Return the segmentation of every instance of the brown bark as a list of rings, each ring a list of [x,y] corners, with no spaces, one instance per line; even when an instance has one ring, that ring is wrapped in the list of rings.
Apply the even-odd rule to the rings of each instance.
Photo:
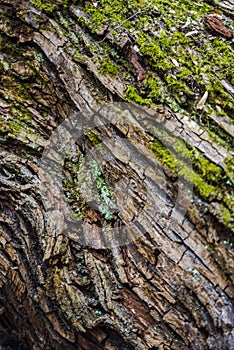
[[[30,1],[9,1],[0,2],[2,47],[1,54],[1,68],[0,107],[4,122],[1,126],[0,219],[0,343],[3,349],[119,349],[176,349],[234,349],[233,274],[233,252],[231,229],[221,218],[219,207],[223,202],[221,197],[203,199],[195,188],[192,200],[182,221],[167,227],[178,197],[178,175],[156,158],[150,146],[155,129],[168,132],[167,136],[157,135],[171,150],[170,135],[201,153],[224,173],[226,168],[226,158],[232,158],[233,153],[219,143],[211,140],[208,133],[197,122],[175,112],[166,105],[150,107],[149,114],[128,114],[124,123],[118,121],[95,128],[87,132],[73,145],[73,160],[66,159],[63,172],[65,192],[68,196],[68,206],[82,210],[79,231],[63,207],[45,208],[45,194],[54,203],[59,202],[53,184],[44,182],[46,175],[40,176],[41,158],[48,140],[59,125],[73,116],[78,115],[77,124],[90,125],[90,111],[107,102],[123,101],[126,96],[124,78],[102,74],[99,63],[92,59],[92,50],[97,51],[105,45],[115,49],[130,67],[133,81],[140,85],[147,72],[146,65],[123,34],[112,43],[113,33],[105,27],[92,34],[85,17],[82,26],[76,18],[82,15],[73,4],[67,10],[67,25],[59,16],[63,13],[61,0],[52,13],[34,6]],[[119,213],[115,212],[109,221],[102,212],[74,193],[77,164],[87,154],[95,159],[97,148],[102,162],[102,169],[108,180],[109,185],[116,188],[115,202],[125,208]],[[117,236],[106,245],[99,227],[111,228]],[[232,130],[216,120],[231,138]],[[229,3],[229,14],[234,6]],[[54,169],[60,169],[55,161]],[[85,110],[84,116],[78,113]],[[155,168],[159,170],[155,177]],[[78,46],[80,52],[75,54]]]

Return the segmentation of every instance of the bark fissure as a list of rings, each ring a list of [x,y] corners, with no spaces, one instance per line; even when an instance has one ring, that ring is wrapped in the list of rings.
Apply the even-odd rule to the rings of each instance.
[[[122,1],[88,3],[79,1],[68,2],[7,0],[0,3],[0,82],[0,168],[0,346],[4,349],[101,349],[105,350],[234,349],[233,323],[234,270],[233,259],[233,121],[232,80],[230,73],[231,41],[219,36],[224,25],[230,32],[233,25],[233,2],[198,2],[197,7],[191,1],[172,2],[156,0],[151,3],[132,0],[124,6]],[[178,193],[187,189],[186,184],[192,184],[194,189],[185,215]],[[117,114],[110,108],[104,109],[104,103],[134,101],[129,111],[116,105]],[[41,160],[46,148],[51,161],[49,170],[44,171]],[[57,127],[63,123],[64,128],[52,144],[54,152],[50,153],[49,145]],[[50,178],[51,170],[61,181],[61,194]],[[206,13],[211,24],[216,23],[215,32],[209,32],[204,24]],[[85,130],[76,141],[74,125]],[[224,12],[220,21],[211,20],[213,15],[221,16],[220,9]],[[184,180],[183,187],[178,185],[180,178]],[[143,109],[136,104],[148,107]]]

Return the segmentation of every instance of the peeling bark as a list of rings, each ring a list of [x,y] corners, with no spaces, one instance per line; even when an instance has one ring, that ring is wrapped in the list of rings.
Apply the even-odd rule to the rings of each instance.
[[[144,85],[147,74],[156,72],[148,53],[137,53],[128,39],[135,40],[137,34],[124,27],[115,33],[116,23],[102,23],[97,29],[91,21],[85,5],[79,1],[65,7],[61,0],[50,11],[49,5],[35,6],[33,1],[0,1],[1,18],[0,146],[0,286],[0,344],[3,349],[101,349],[110,350],[201,349],[234,349],[233,313],[234,277],[232,224],[233,204],[231,193],[233,186],[232,144],[233,140],[233,116],[226,117],[218,113],[219,109],[226,113],[231,110],[228,98],[232,95],[233,86],[221,70],[216,70],[217,79],[226,91],[227,108],[214,99],[219,108],[196,112],[197,97],[204,95],[203,86],[196,87],[193,96],[184,96],[188,99],[195,99],[193,108],[181,100],[178,104],[173,96],[165,103],[149,102],[148,113],[128,114],[124,123],[119,119],[83,133],[79,141],[71,143],[72,157],[65,159],[63,170],[63,184],[68,207],[79,211],[79,229],[68,220],[66,209],[61,206],[48,211],[43,200],[45,194],[56,203],[56,188],[47,186],[40,176],[41,157],[50,137],[60,124],[75,115],[79,116],[78,125],[89,125],[90,112],[107,103],[128,101],[133,84],[138,91],[138,102],[152,98]],[[98,153],[102,162],[102,174],[98,168],[99,183],[115,188],[115,203],[124,209],[119,213],[110,210],[110,214],[87,202],[81,192],[76,191],[76,176],[82,176],[81,159],[88,154],[94,160]],[[170,217],[178,201],[178,180],[180,176],[194,185],[193,198],[182,221],[169,226]],[[113,229],[115,233],[127,235],[127,243],[119,246],[112,239],[107,249],[99,228]],[[156,31],[157,26],[165,26],[162,16],[156,21],[160,12],[153,6],[146,15],[155,20],[149,31]],[[118,64],[119,74],[113,74],[117,69],[114,64],[103,65],[104,57],[112,50]],[[168,153],[160,153],[157,141],[175,155],[175,166],[170,166]],[[233,2],[219,2],[219,7],[229,15],[233,15]],[[191,116],[195,113],[201,118],[207,113],[210,119],[207,126]],[[187,167],[182,156],[191,155],[192,171]],[[212,124],[220,138],[211,138]],[[196,50],[200,43],[195,42],[189,50]],[[59,161],[55,161],[54,170],[59,169]],[[180,209],[174,214],[180,216]],[[80,111],[88,111],[81,116]]]

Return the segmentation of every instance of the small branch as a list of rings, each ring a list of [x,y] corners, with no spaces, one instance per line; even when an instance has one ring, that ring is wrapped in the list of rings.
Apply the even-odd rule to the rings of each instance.
[[[123,24],[137,16],[137,15],[142,13],[144,11],[149,7],[151,6],[152,2],[149,3],[149,4],[142,9],[138,11],[126,19],[120,24],[115,27],[110,31],[106,34],[106,36],[99,42],[103,42],[106,39],[109,34],[114,33],[112,32],[121,27],[122,27]]]

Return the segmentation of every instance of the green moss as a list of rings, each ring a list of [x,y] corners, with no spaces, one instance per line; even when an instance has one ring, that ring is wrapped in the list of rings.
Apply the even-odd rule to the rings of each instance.
[[[91,14],[91,19],[89,23],[86,24],[90,25],[90,27],[93,33],[94,33],[99,30],[100,26],[104,23],[105,23],[107,19],[106,18],[104,14],[99,10],[98,10],[95,8],[91,8],[87,10],[87,13]]]
[[[76,59],[85,65],[85,57],[89,51],[92,61],[101,63],[100,73],[113,77],[121,72],[121,76],[128,78],[126,89],[126,99],[142,105],[162,102],[167,104],[174,111],[187,115],[202,122],[203,128],[207,130],[211,139],[230,149],[233,142],[220,126],[211,121],[213,111],[226,117],[233,118],[233,103],[232,98],[220,83],[220,79],[224,79],[234,86],[234,81],[232,69],[233,53],[229,42],[224,37],[210,38],[203,27],[202,15],[206,13],[211,7],[202,1],[194,2],[187,0],[176,1],[164,0],[153,0],[148,10],[141,13],[134,18],[128,19],[131,15],[144,8],[150,2],[131,0],[127,2],[122,0],[100,0],[95,8],[91,2],[82,3],[78,1],[86,15],[77,20],[97,34],[106,36],[103,28],[113,35],[113,41],[107,38],[102,42],[97,42],[97,37],[90,36],[87,42],[74,29],[72,24],[73,18],[60,16],[60,21],[66,31],[73,54]],[[156,140],[149,145],[162,163],[166,165],[192,183],[199,195],[207,200],[211,198],[217,198],[225,204],[223,213],[225,223],[229,221],[233,199],[228,192],[233,182],[233,160],[227,160],[226,175],[221,168],[207,159],[199,152],[179,142],[174,142],[168,138],[168,143],[163,144]],[[31,133],[37,124],[22,108],[24,101],[28,99],[27,91],[28,87],[14,86],[12,76],[8,82],[4,81],[2,85],[11,83],[11,88],[8,92],[0,90],[3,96],[9,96],[9,102],[17,101],[18,105],[11,107],[11,114],[0,119],[0,129],[3,133],[14,132],[15,137],[23,130]],[[148,73],[144,82],[133,87],[132,66],[120,58],[115,39],[121,40],[123,32],[129,35],[139,48],[142,61],[146,64]],[[95,188],[99,194],[101,212],[108,216],[109,200],[112,192],[105,188],[105,180],[103,174],[99,173],[96,165],[91,163],[89,171],[91,180],[95,183]],[[65,181],[73,203],[78,208],[80,203],[85,215],[85,205],[80,192],[76,175],[79,171],[79,167],[72,167],[71,176],[67,176]],[[3,52],[9,55],[9,60],[14,57],[15,43],[3,37],[0,44]],[[38,7],[49,12],[53,11],[57,5],[54,1],[30,0]],[[199,112],[194,108],[197,98],[201,97],[204,91],[208,91],[207,109]],[[87,136],[94,146],[100,143],[95,133],[89,133]],[[185,35],[194,29],[192,21],[196,21],[196,27],[200,26],[198,33],[190,37]],[[154,18],[150,14],[155,5],[159,10],[159,16]],[[182,28],[189,17],[192,23],[186,28]],[[38,63],[43,63],[43,57],[37,54]],[[186,158],[191,162],[193,170],[186,163]],[[233,26],[233,19],[229,19],[227,25]],[[108,28],[102,26],[108,24]],[[1,79],[5,79],[4,73]]]
[[[234,218],[233,213],[232,213],[225,207],[221,205],[221,213],[223,221],[223,222],[226,226],[231,228],[232,229],[233,229],[234,223]]]
[[[151,65],[152,67],[158,71],[163,72],[169,72],[167,71],[174,67],[174,65],[173,64],[168,57],[168,55],[160,46],[157,42],[157,40],[148,39],[145,35],[142,36],[138,38],[137,42],[139,45],[139,47],[141,54],[145,55],[147,63]]]
[[[54,1],[48,1],[50,0],[45,1],[39,0],[30,0],[30,2],[34,4],[37,7],[41,9],[46,11],[51,12],[54,10],[55,6],[56,5]]]
[[[146,12],[143,8],[150,3],[132,0],[127,3],[122,0],[101,0],[96,7],[91,4],[84,9],[90,20],[90,28],[100,28],[104,23],[109,25],[107,31],[112,33],[114,38],[120,41],[123,30],[134,32],[134,40],[140,50],[140,54],[147,67],[148,76],[141,86],[132,86],[132,68],[113,57],[105,63],[104,59],[100,71],[113,77],[121,71],[121,75],[128,78],[124,82],[130,85],[126,90],[126,99],[141,104],[145,104],[163,102],[168,104],[174,111],[181,112],[185,110],[195,119],[202,122],[205,129],[209,129],[209,122],[212,117],[212,111],[220,107],[221,111],[230,115],[233,114],[233,102],[231,97],[220,83],[216,73],[222,78],[231,83],[233,78],[232,69],[232,53],[229,42],[224,38],[210,38],[203,34],[204,26],[202,17],[212,6],[201,1],[197,4],[187,0],[172,2],[168,0],[153,0]],[[206,89],[209,93],[208,99],[209,113],[203,112],[202,121],[200,111],[196,110],[197,97],[203,94]],[[106,47],[107,39],[99,44],[99,48],[103,50],[102,54],[109,55],[110,42]],[[187,32],[195,30],[193,20],[199,25],[200,29],[195,36],[187,36]],[[154,18],[150,15],[155,5],[158,9],[158,17]],[[216,140],[223,145],[229,142],[221,137]],[[183,28],[189,17],[190,23],[187,28]],[[133,14],[139,12],[136,18],[128,18]],[[114,67],[111,59],[115,60]],[[230,26],[234,24],[230,19]]]
[[[157,61],[165,60],[167,56],[156,42],[154,43],[153,41],[149,42],[147,41],[145,37],[143,38],[138,39],[138,43],[140,46],[140,51],[141,53],[150,57],[152,63],[156,64],[159,62]]]
[[[192,146],[189,147],[179,140],[174,141],[173,149],[177,152],[176,153],[180,159],[181,158],[185,160],[187,159],[197,173],[207,182],[211,184],[214,183],[218,184],[219,183],[223,181],[223,175],[221,167],[220,167],[216,165],[206,158],[198,151],[191,147]]]
[[[222,129],[216,126],[209,124],[209,119],[206,119],[208,120],[204,123],[208,126],[207,131],[211,140],[216,142],[225,148],[229,149],[230,151],[233,147],[233,138],[229,135]]]
[[[6,123],[5,119],[1,114],[0,116],[0,131],[5,134],[6,133],[11,131],[11,129],[10,125]]]
[[[149,76],[144,82],[144,86],[145,90],[148,90],[149,88],[150,92],[148,94],[149,98],[152,98],[152,101],[156,102],[154,101],[160,100],[162,103],[162,98],[163,90],[164,88],[161,80],[156,76],[153,77]]]
[[[180,67],[178,70],[177,77],[183,80],[188,81],[188,78],[191,78],[193,74],[193,72],[189,69],[183,66],[184,67]]]
[[[4,34],[0,36],[0,50],[6,54],[9,55],[9,60],[11,63],[13,56],[14,58],[15,50],[15,44],[12,42],[4,35]]]
[[[90,20],[85,22],[90,28],[92,32],[98,33],[100,29],[103,24],[109,24],[109,30],[114,32],[115,27],[117,27],[120,23],[124,22],[123,27],[128,28],[132,26],[130,21],[123,22],[126,20],[127,16],[128,17],[136,11],[141,7],[137,0],[131,0],[126,3],[125,1],[121,0],[120,1],[116,0],[108,1],[110,0],[100,0],[98,8],[94,6],[87,6],[85,10],[88,15],[90,16]]]
[[[151,150],[156,153],[158,157],[158,158],[163,162],[161,163],[166,165],[173,170],[177,170],[176,164],[175,160],[173,156],[168,149],[163,146],[159,141],[155,140],[150,146]]]
[[[215,198],[220,195],[220,190],[217,186],[222,179],[221,173],[221,169],[217,166],[213,164],[201,156],[199,156],[197,160],[193,149],[188,149],[183,143],[178,140],[174,141],[173,147],[171,151],[167,147],[157,140],[150,144],[150,147],[154,152],[163,164],[167,165],[170,168],[176,173],[181,176],[187,181],[193,184],[194,187],[201,197],[205,199]],[[199,174],[194,170],[198,168]],[[170,142],[170,136],[167,141]],[[189,163],[185,161],[188,159]],[[215,185],[210,184],[213,182]]]
[[[113,78],[114,77],[119,73],[119,69],[118,65],[114,63],[110,60],[104,60],[106,61],[102,61],[101,64],[100,73],[108,75]]]
[[[171,88],[173,92],[179,93],[184,92],[187,96],[193,95],[192,91],[190,90],[186,84],[180,81],[179,81],[174,77],[170,75],[169,74],[166,78],[166,82],[167,82],[169,88]]]
[[[226,158],[225,161],[227,166],[226,167],[226,173],[229,179],[228,185],[229,184],[231,185],[234,184],[234,158]]]
[[[90,141],[91,141],[94,146],[96,146],[102,142],[97,138],[96,134],[90,131],[88,134],[88,137]]]
[[[201,172],[202,176],[210,182],[214,182],[218,183],[223,180],[221,168],[212,163],[203,157],[201,156],[199,156],[196,163],[195,164],[198,170]]]
[[[145,99],[140,96],[137,92],[136,88],[133,86],[129,87],[128,86],[126,93],[126,97],[128,101],[132,101],[137,103],[141,105],[150,104],[152,103],[152,100],[150,99]]]
[[[225,189],[225,184],[224,180],[228,181],[227,177],[230,181],[233,176],[234,162],[231,158],[226,160],[227,164],[226,175],[222,168],[212,162],[208,159],[200,152],[196,149],[188,145],[181,140],[171,135],[165,130],[158,129],[151,126],[150,129],[150,133],[154,135],[155,139],[154,141],[150,143],[150,147],[158,156],[160,160],[161,158],[163,164],[167,164],[173,170],[186,168],[187,169],[192,167],[192,174],[194,174],[194,181],[199,185],[198,179],[195,174],[209,185],[217,187],[218,188],[222,183],[222,187]],[[186,173],[187,179],[189,179],[189,175]],[[226,185],[231,184],[227,182]],[[157,141],[161,139],[161,142]]]
[[[180,175],[187,181],[193,184],[195,188],[201,197],[205,199],[215,198],[218,194],[218,188],[212,185],[207,184],[202,178],[201,176],[194,171],[189,167],[185,166],[180,161],[179,163],[180,167],[179,174]]]

